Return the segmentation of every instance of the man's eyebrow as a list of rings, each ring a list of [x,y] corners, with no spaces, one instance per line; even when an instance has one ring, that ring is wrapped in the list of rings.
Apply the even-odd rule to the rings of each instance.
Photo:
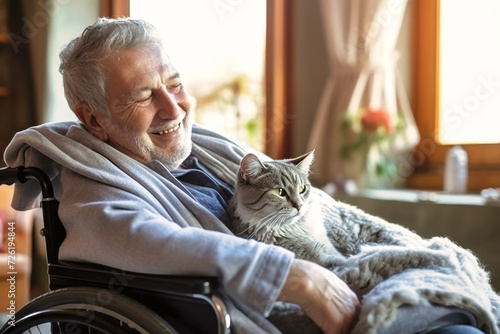
[[[167,81],[169,81],[173,80],[178,79],[180,78],[180,74],[177,72],[175,72],[171,74],[167,77]]]

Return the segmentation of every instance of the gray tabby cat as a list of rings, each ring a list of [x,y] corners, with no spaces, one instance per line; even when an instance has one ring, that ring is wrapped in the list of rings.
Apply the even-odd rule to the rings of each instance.
[[[308,177],[311,164],[314,156],[313,151],[296,158],[283,160],[261,161],[255,154],[248,154],[241,160],[235,194],[229,206],[229,211],[233,218],[233,233],[246,238],[250,238],[284,247],[294,252],[298,258],[312,261],[324,266],[331,264],[333,257],[342,256],[330,241],[324,223],[325,217],[323,212],[309,199],[311,192],[311,185]]]

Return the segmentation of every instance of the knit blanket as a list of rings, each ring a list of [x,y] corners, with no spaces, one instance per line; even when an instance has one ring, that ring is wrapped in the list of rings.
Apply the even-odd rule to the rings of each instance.
[[[330,240],[343,255],[332,258],[330,269],[349,285],[361,300],[361,312],[352,333],[367,334],[380,332],[391,325],[396,319],[401,307],[416,306],[433,308],[442,306],[452,309],[456,308],[470,312],[475,318],[478,327],[486,333],[496,334],[500,333],[500,297],[493,289],[490,283],[488,274],[474,255],[446,238],[440,237],[425,239],[400,225],[389,223],[380,218],[368,214],[354,207],[334,200],[318,190],[315,202],[328,206],[328,215],[326,223]],[[278,304],[270,318],[286,333],[314,333],[314,325],[304,317],[299,317],[300,311],[294,305]],[[288,320],[291,313],[296,316],[294,321]]]

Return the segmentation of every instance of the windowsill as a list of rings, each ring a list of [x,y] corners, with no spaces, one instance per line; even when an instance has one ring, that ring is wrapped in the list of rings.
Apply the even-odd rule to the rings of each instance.
[[[411,202],[430,202],[438,204],[465,205],[473,205],[477,206],[490,205],[500,205],[500,200],[495,201],[487,200],[484,196],[476,194],[448,194],[436,191],[403,190],[383,189],[361,189],[352,196],[357,196],[382,200],[387,200]]]
[[[491,164],[492,165],[481,167],[469,167],[468,174],[468,184],[467,188],[470,193],[475,193],[479,194],[483,189],[492,188],[500,188],[500,166]],[[406,181],[408,188],[416,190],[421,189],[431,189],[438,192],[443,188],[443,182],[444,178],[443,169],[443,165],[439,170],[420,170],[410,175]]]

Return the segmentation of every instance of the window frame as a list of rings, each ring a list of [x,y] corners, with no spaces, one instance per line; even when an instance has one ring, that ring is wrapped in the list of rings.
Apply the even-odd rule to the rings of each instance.
[[[414,115],[421,135],[421,141],[412,158],[412,163],[415,169],[413,174],[408,178],[408,187],[413,188],[439,190],[443,189],[445,155],[452,145],[445,145],[437,142],[437,132],[439,123],[440,93],[439,62],[439,16],[440,0],[413,0],[413,13],[414,49],[412,94]],[[469,192],[477,192],[485,188],[500,187],[500,144],[472,144],[468,145],[462,145],[468,154],[469,169],[468,186]]]
[[[101,16],[104,17],[117,18],[122,17],[126,17],[130,16],[130,0],[101,0]]]
[[[293,50],[291,41],[293,32],[292,27],[293,1],[287,0],[266,0],[266,40],[265,63],[265,97],[266,101],[265,110],[265,153],[275,159],[282,159],[293,155],[291,142],[293,134],[293,110],[292,106],[293,74],[292,66],[293,54]]]

